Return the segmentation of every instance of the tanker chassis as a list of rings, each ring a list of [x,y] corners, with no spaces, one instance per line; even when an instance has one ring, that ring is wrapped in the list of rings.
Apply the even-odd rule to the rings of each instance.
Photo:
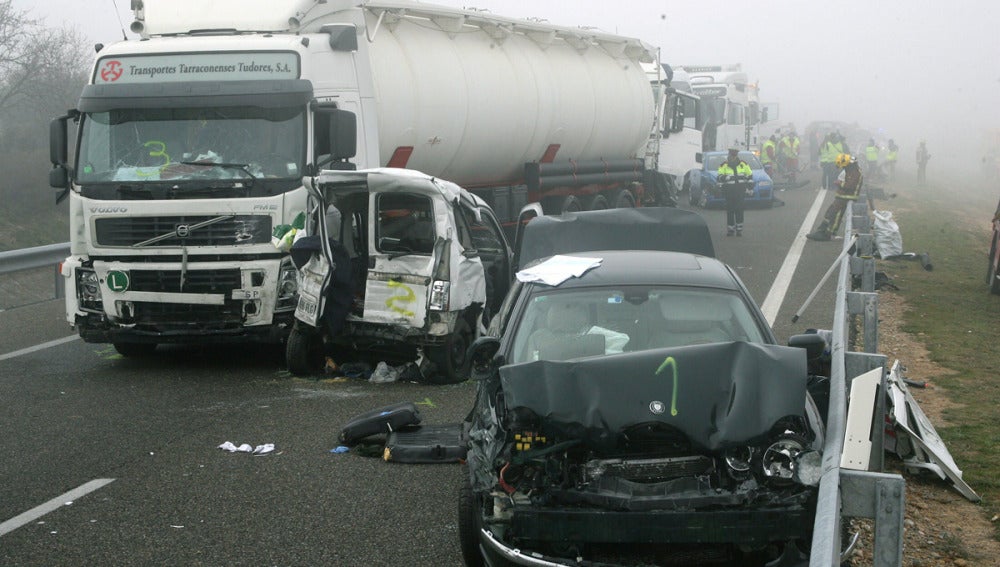
[[[656,51],[640,41],[599,32],[404,1],[314,0],[147,0],[133,3],[135,18],[131,29],[143,39],[99,47],[92,74],[76,109],[52,122],[52,185],[70,196],[71,254],[62,267],[67,283],[67,319],[87,342],[110,342],[124,355],[150,352],[158,343],[233,340],[281,341],[287,336],[297,301],[296,271],[287,254],[272,245],[272,233],[285,231],[307,208],[307,188],[320,170],[349,170],[382,167],[414,169],[462,185],[484,198],[505,222],[513,220],[526,202],[541,202],[547,214],[571,210],[670,204],[672,196],[657,171],[656,112],[649,83],[640,64],[656,60]],[[74,162],[67,151],[70,121],[77,127]]]

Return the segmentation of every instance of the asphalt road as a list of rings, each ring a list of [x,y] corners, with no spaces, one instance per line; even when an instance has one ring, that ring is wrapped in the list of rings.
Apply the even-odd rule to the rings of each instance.
[[[123,359],[108,345],[91,345],[75,339],[13,357],[9,353],[71,335],[58,300],[0,313],[0,525],[48,502],[54,510],[6,533],[0,526],[0,565],[359,565],[461,565],[456,523],[457,489],[463,470],[459,465],[401,465],[357,453],[333,454],[341,424],[359,413],[400,401],[417,401],[426,423],[459,423],[472,405],[474,385],[435,386],[302,380],[285,373],[281,349],[256,347],[162,347],[150,358]],[[811,188],[779,193],[784,207],[747,211],[744,237],[724,237],[725,212],[705,211],[719,257],[734,267],[757,301],[763,303],[806,214],[819,193]],[[841,242],[808,242],[773,327],[781,341],[810,327],[831,328],[834,286],[831,280],[795,326],[789,322],[840,250]],[[274,453],[264,456],[225,452],[216,447],[224,442],[276,445]],[[70,502],[62,495],[98,478],[115,480]]]

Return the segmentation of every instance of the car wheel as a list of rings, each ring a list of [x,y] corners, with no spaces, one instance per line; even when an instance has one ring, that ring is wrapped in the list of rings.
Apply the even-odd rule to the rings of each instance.
[[[112,344],[116,351],[121,355],[125,357],[135,357],[150,356],[157,348],[157,343],[141,343],[117,342]]]
[[[458,508],[458,527],[460,546],[464,563],[468,567],[484,567],[485,563],[480,547],[480,535],[482,524],[482,508],[479,496],[473,492],[471,486],[467,469],[463,475],[463,480],[459,491]]]
[[[286,345],[286,364],[290,373],[297,376],[305,376],[318,374],[322,369],[324,361],[321,334],[315,331],[303,329],[297,321],[291,329]]]
[[[468,324],[463,318],[459,318],[452,333],[447,336],[443,345],[427,347],[426,351],[428,358],[437,366],[437,375],[429,381],[446,384],[460,383],[466,379],[468,371],[467,352],[472,340],[472,334]]]

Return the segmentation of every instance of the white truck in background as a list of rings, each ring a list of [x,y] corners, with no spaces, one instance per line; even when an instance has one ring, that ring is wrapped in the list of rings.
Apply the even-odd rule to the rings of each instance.
[[[659,153],[658,170],[665,175],[676,191],[688,191],[690,187],[690,171],[700,168],[695,156],[703,150],[703,121],[699,121],[700,98],[692,90],[688,75],[682,70],[675,70],[665,63],[644,64],[652,86],[659,116]]]
[[[320,170],[349,170],[382,167],[413,169],[458,183],[481,196],[503,221],[512,221],[527,202],[541,202],[546,212],[673,203],[669,189],[658,170],[657,111],[641,63],[655,61],[656,51],[637,39],[408,1],[318,0],[132,0],[135,19],[130,28],[142,39],[99,47],[91,76],[74,110],[52,122],[52,184],[70,195],[71,253],[62,266],[67,283],[67,319],[87,342],[113,343],[123,355],[145,354],[161,343],[235,340],[281,341],[287,336],[297,301],[296,271],[288,256],[271,245],[274,228],[291,224],[306,209],[306,187]],[[68,155],[70,122],[78,126],[73,159]]]
[[[759,152],[760,146],[759,125],[777,117],[769,116],[770,108],[766,108],[760,102],[758,85],[749,81],[740,64],[684,66],[679,67],[688,75],[692,91],[701,98],[699,124],[703,124],[703,151],[719,151],[735,148]]]

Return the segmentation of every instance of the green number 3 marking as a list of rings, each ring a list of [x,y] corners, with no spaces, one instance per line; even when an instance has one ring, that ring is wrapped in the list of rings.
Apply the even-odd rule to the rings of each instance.
[[[400,282],[390,280],[387,284],[389,288],[398,288],[405,292],[403,295],[395,295],[386,300],[385,304],[388,309],[401,314],[407,317],[413,317],[415,313],[403,307],[396,306],[395,303],[412,303],[416,300],[416,296],[411,288]]]
[[[658,375],[669,366],[672,370],[673,386],[671,406],[671,415],[675,417],[678,413],[676,406],[678,386],[678,374],[676,360],[672,357],[667,357],[659,367],[654,375]]]
[[[171,158],[166,152],[166,144],[161,141],[148,141],[143,144],[144,147],[149,148],[151,147],[156,149],[150,151],[149,155],[153,157],[159,157],[163,158],[163,163],[157,169],[155,173],[146,173],[140,172],[137,174],[141,177],[149,177],[157,175],[165,169],[171,162]]]

